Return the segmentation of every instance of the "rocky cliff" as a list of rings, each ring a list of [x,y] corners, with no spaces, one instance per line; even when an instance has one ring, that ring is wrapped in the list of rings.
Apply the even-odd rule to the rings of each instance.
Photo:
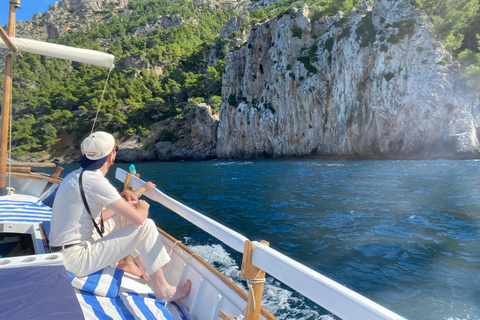
[[[62,0],[52,4],[47,12],[34,14],[31,20],[18,22],[16,28],[18,37],[39,40],[56,39],[56,38],[73,32],[86,30],[92,23],[98,22],[106,18],[104,14],[112,9],[125,8],[130,0]]]
[[[472,158],[480,156],[477,130],[480,126],[480,100],[462,80],[458,64],[430,32],[431,23],[425,14],[417,11],[408,1],[386,1],[364,2],[347,17],[341,12],[334,16],[311,19],[308,6],[293,10],[256,26],[250,31],[240,28],[250,19],[245,9],[255,9],[267,6],[276,0],[248,1],[211,1],[206,2],[210,9],[232,7],[240,13],[221,30],[221,37],[230,39],[236,48],[227,55],[222,91],[222,103],[220,117],[213,115],[209,106],[188,104],[182,118],[156,124],[150,128],[151,134],[140,142],[135,139],[124,141],[118,158],[124,161],[229,158],[248,158],[315,155],[319,156],[377,158]],[[111,7],[125,11],[129,0],[62,0],[52,5],[50,10],[18,26],[18,35],[36,39],[56,38],[112,16]],[[174,14],[157,18],[133,32],[144,37],[157,27],[167,28],[186,23],[195,25],[197,21]],[[123,61],[125,68],[148,69],[161,74],[164,67],[151,64],[141,57],[128,57]],[[213,51],[207,59],[207,65],[215,65],[215,55]]]
[[[151,129],[152,133],[146,140],[141,143],[135,141],[122,141],[121,147],[117,156],[118,161],[127,162],[160,160],[160,161],[183,160],[206,160],[216,158],[216,140],[218,124],[218,114],[213,114],[210,106],[204,103],[195,104],[193,103],[188,103],[183,112],[183,119],[174,120],[168,123],[159,122]],[[162,141],[167,137],[169,141]],[[145,146],[151,146],[148,150]],[[173,139],[169,138],[173,135]]]
[[[19,37],[37,40],[57,39],[56,38],[73,32],[86,30],[91,25],[98,22],[104,22],[116,14],[112,10],[125,8],[131,0],[61,0],[51,5],[48,11],[44,13],[38,13],[27,21],[21,21],[17,23],[17,36]],[[250,9],[260,9],[280,0],[206,0],[195,0],[198,4],[207,3],[209,9],[213,10],[225,8],[232,8],[240,12]],[[177,14],[165,17],[161,17],[134,31],[134,35],[146,36],[159,26],[165,28],[186,23],[196,23],[196,20],[183,21]],[[129,14],[128,10],[121,10],[120,14],[127,15]]]
[[[254,26],[247,41],[240,49],[229,54],[223,79],[222,102],[217,140],[217,155],[221,158],[246,158],[313,155],[348,157],[421,158],[435,157],[476,158],[479,152],[477,129],[480,125],[480,104],[476,95],[463,84],[457,64],[443,47],[429,32],[431,25],[427,15],[418,12],[406,1],[375,1],[374,6],[365,1],[346,18],[340,13],[333,17],[310,21],[308,6]]]

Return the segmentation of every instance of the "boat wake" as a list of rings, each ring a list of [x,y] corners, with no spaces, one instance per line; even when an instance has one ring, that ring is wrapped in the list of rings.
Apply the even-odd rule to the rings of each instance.
[[[319,308],[315,310],[316,305],[309,305],[308,299],[298,294],[287,289],[277,280],[267,275],[264,290],[263,305],[266,309],[280,320],[286,319],[309,320],[332,320],[337,319],[326,311]],[[245,281],[241,277],[239,266],[236,262],[224,248],[218,244],[212,245],[196,245],[188,246],[190,249],[199,255],[247,293],[247,286]]]

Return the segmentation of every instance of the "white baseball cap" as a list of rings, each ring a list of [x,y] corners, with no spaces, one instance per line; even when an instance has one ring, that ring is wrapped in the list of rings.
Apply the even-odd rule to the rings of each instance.
[[[81,145],[82,154],[83,154],[81,165],[85,170],[96,170],[102,167],[107,159],[109,154],[114,150],[115,145],[115,141],[114,137],[110,134],[102,131],[98,131],[89,135],[88,137],[84,139]]]

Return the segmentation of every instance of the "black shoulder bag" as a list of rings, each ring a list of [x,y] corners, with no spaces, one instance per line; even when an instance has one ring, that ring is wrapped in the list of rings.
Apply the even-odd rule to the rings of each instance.
[[[82,177],[85,170],[82,170],[82,171],[79,178],[80,191],[82,198],[83,201],[87,211],[90,215],[94,226],[96,230],[101,237],[103,237],[104,229],[104,223],[102,215],[100,215],[101,219],[100,229],[99,227],[93,218],[93,217],[89,208],[85,195],[82,181]]]

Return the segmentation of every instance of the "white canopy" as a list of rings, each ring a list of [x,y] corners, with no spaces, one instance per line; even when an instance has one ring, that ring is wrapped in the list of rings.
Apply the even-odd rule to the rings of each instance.
[[[15,46],[21,51],[57,58],[80,62],[107,68],[113,68],[114,64],[114,55],[92,50],[70,47],[62,45],[33,40],[11,37],[10,39]],[[6,44],[0,39],[0,48],[8,48]]]

